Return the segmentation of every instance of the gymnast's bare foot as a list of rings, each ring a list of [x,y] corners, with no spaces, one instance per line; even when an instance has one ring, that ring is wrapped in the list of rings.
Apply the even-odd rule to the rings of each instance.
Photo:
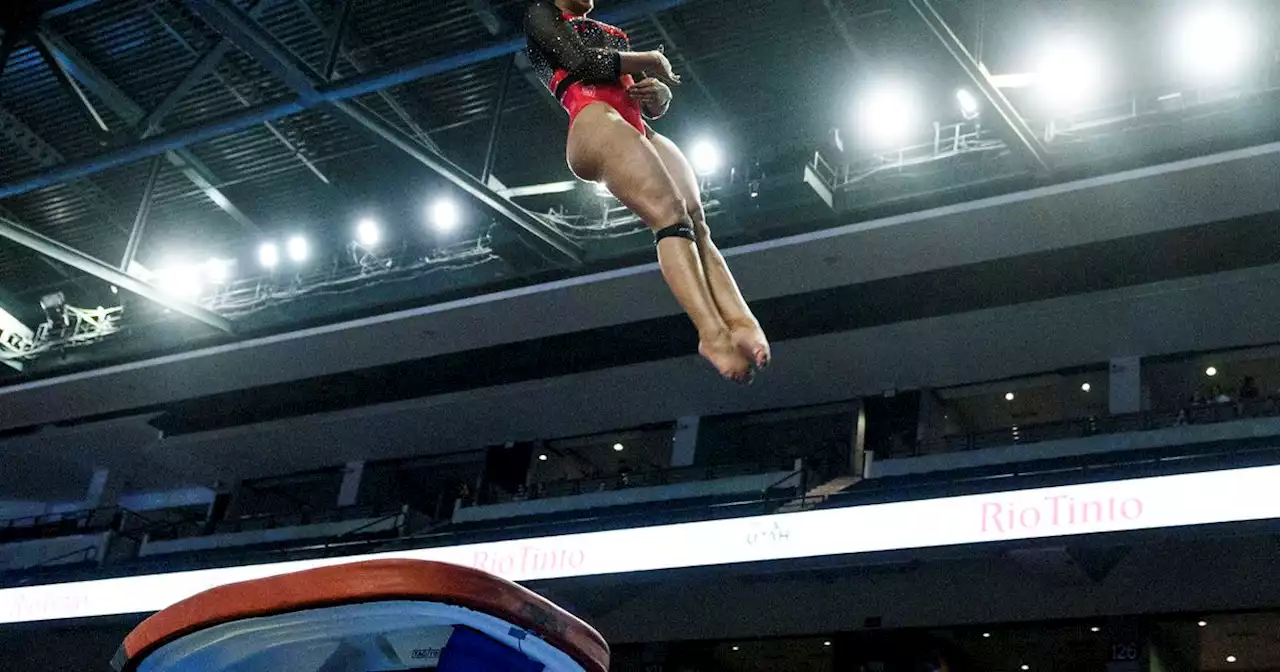
[[[730,325],[730,334],[733,342],[738,351],[759,369],[765,369],[771,362],[771,349],[767,339],[759,324],[754,322]]]
[[[700,338],[699,349],[700,354],[712,364],[723,377],[741,384],[750,384],[753,374],[751,363],[737,348],[729,331],[723,331],[718,333]]]

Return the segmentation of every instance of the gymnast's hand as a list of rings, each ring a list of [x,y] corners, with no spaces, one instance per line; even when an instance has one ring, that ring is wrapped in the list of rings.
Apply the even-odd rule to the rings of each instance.
[[[652,114],[659,115],[667,109],[672,99],[672,91],[666,84],[656,79],[651,78],[640,81],[628,89],[628,93],[631,98],[639,103]]]
[[[678,85],[681,81],[680,76],[674,73],[672,66],[669,60],[665,55],[661,46],[659,49],[648,53],[650,64],[644,70],[665,84],[670,85]]]

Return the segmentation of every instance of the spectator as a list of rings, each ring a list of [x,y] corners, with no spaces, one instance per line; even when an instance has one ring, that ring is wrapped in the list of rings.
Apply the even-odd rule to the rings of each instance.
[[[1210,403],[1220,404],[1229,403],[1233,400],[1218,386],[1214,385],[1210,390],[1209,395],[1209,399]]]
[[[1239,399],[1244,402],[1257,400],[1260,396],[1260,391],[1255,379],[1251,376],[1246,376],[1243,380],[1239,392]]]
[[[462,482],[458,484],[457,497],[459,504],[459,508],[464,508],[470,506],[472,503],[472,493],[468,483]]]
[[[618,474],[619,482],[619,487],[625,488],[630,486],[630,479],[632,472],[632,470],[625,460],[619,462]]]

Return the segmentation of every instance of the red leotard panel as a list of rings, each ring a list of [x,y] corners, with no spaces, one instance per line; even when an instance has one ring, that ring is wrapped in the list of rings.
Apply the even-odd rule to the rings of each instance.
[[[632,126],[643,135],[645,128],[640,104],[627,94],[627,90],[633,83],[632,75],[624,75],[618,84],[608,85],[576,83],[570,85],[562,98],[561,103],[569,113],[571,125],[578,114],[589,105],[595,102],[602,102],[611,106]]]
[[[626,93],[635,82],[633,75],[619,73],[616,68],[616,52],[629,51],[629,39],[624,30],[589,18],[566,12],[558,12],[560,28],[546,26],[552,14],[548,5],[530,40],[530,59],[541,79],[568,112],[571,124],[578,114],[592,103],[602,102],[611,106],[641,134],[646,134],[641,105]],[[576,74],[565,67],[566,57],[580,56],[585,49],[594,60],[588,77],[582,69]],[[606,67],[609,53],[613,55],[615,64],[611,69]]]

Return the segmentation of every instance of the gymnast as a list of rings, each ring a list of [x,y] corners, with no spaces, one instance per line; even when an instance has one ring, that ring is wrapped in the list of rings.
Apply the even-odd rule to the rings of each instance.
[[[724,377],[742,384],[750,383],[755,371],[769,365],[772,351],[762,329],[743,298],[722,254],[712,242],[702,206],[699,182],[687,159],[674,143],[651,129],[644,119],[656,120],[665,115],[672,101],[672,87],[681,81],[662,51],[632,52],[625,31],[585,17],[594,7],[594,0],[529,0],[524,22],[529,57],[538,75],[570,115],[566,154],[570,169],[582,180],[602,183],[653,232],[662,276],[698,331],[700,352]]]

